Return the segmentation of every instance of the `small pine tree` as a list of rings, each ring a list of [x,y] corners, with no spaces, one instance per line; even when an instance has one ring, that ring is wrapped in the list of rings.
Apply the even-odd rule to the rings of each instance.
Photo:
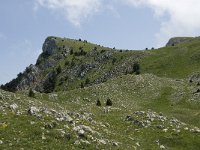
[[[82,87],[80,88],[84,88],[84,85],[82,81],[80,86]]]
[[[114,66],[114,63],[118,60],[115,58],[112,59],[112,63]]]
[[[70,55],[73,55],[74,51],[73,53],[73,48],[71,46],[70,51]]]
[[[90,82],[89,78],[86,78],[85,83],[85,84],[89,84]]]
[[[31,97],[35,98],[35,94],[31,88],[29,91],[29,92],[28,96]]]
[[[56,69],[57,74],[60,74],[62,70],[61,66],[59,65]]]
[[[106,106],[112,106],[112,102],[110,98],[108,98],[106,102]]]
[[[97,106],[101,106],[101,102],[98,98],[96,105]]]
[[[133,64],[133,73],[137,74],[136,75],[140,74],[140,67],[139,62],[138,64],[137,62]]]
[[[67,59],[65,62],[65,66],[68,66],[69,65],[69,61]]]

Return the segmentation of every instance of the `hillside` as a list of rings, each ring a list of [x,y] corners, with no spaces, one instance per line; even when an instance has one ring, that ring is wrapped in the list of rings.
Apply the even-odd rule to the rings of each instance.
[[[87,41],[75,40],[64,38],[52,37],[48,37],[45,41],[43,45],[43,52],[39,57],[35,65],[31,65],[22,73],[18,74],[18,77],[5,85],[2,88],[9,91],[26,90],[31,88],[36,90],[36,91],[49,93],[55,91],[70,90],[78,88],[82,86],[87,86],[95,84],[104,82],[108,79],[125,74],[132,73],[133,71],[133,65],[139,61],[143,57],[147,54],[142,51],[128,51],[116,50],[89,43]]]
[[[90,43],[86,41],[54,37],[48,37],[45,41],[43,47],[43,52],[39,57],[35,65],[31,65],[15,79],[0,88],[0,149],[100,149],[125,149],[129,150],[138,149],[150,149],[195,150],[199,149],[200,145],[200,63],[198,59],[200,52],[200,38],[190,38],[186,40],[172,39],[171,45],[158,49],[134,51],[128,50],[118,50],[104,47]],[[33,89],[33,95],[30,95],[30,89]]]
[[[180,38],[171,38],[168,43],[174,46],[169,46],[153,50],[117,50],[90,43],[85,40],[84,41],[55,37],[48,37],[43,44],[43,52],[39,57],[36,64],[28,66],[23,73],[19,73],[17,78],[8,83],[4,86],[2,88],[9,91],[26,90],[32,88],[39,92],[44,92],[49,93],[55,91],[64,91],[106,82],[108,79],[126,74],[132,74],[134,71],[134,65],[139,64],[141,69],[140,73],[151,73],[163,77],[169,77],[175,79],[186,79],[193,75],[197,75],[200,67],[199,59],[200,61],[200,38],[186,38],[181,42]]]

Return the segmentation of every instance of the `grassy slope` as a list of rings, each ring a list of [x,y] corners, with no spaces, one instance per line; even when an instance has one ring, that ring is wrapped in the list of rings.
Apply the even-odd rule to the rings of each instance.
[[[199,38],[197,38],[187,42],[170,47],[165,47],[155,50],[150,51],[148,52],[152,55],[149,57],[145,57],[147,58],[143,59],[141,64],[142,66],[142,72],[146,72],[155,74],[159,76],[161,76],[179,79],[183,78],[187,78],[188,76],[194,72],[195,72],[199,71],[200,67],[200,42]]]
[[[92,113],[92,118],[98,123],[94,124],[81,119],[75,124],[83,124],[88,125],[100,133],[101,133],[104,139],[108,139],[112,141],[116,141],[120,143],[118,147],[115,147],[110,144],[95,147],[100,149],[106,146],[106,149],[134,149],[134,147],[138,147],[136,143],[140,144],[139,149],[157,149],[158,145],[154,142],[159,139],[161,144],[170,149],[197,149],[200,145],[200,135],[192,132],[183,130],[183,127],[180,127],[181,132],[179,133],[174,132],[172,127],[167,123],[164,124],[167,129],[167,126],[170,130],[166,133],[159,129],[149,128],[140,128],[129,122],[125,121],[127,115],[131,115],[135,111],[140,110],[147,111],[150,109],[156,112],[161,112],[169,118],[174,117],[185,123],[187,127],[191,128],[200,124],[199,120],[200,114],[199,108],[200,105],[198,100],[200,97],[193,95],[190,91],[196,87],[189,85],[183,81],[178,81],[166,78],[161,78],[147,74],[138,76],[128,75],[113,79],[105,83],[81,89],[77,89],[70,91],[58,93],[58,100],[53,100],[48,98],[48,95],[37,95],[37,99],[30,99],[35,102],[42,101],[38,105],[56,109],[60,109],[67,110],[71,112],[85,112]],[[48,118],[41,121],[34,117],[25,115],[20,116],[16,116],[15,113],[10,113],[9,110],[7,115],[1,114],[2,122],[5,122],[10,127],[6,128],[1,128],[1,139],[4,141],[11,141],[15,143],[13,146],[28,148],[32,147],[38,149],[53,147],[57,149],[67,148],[76,149],[83,147],[87,149],[94,149],[96,143],[93,142],[90,146],[85,145],[77,146],[73,144],[77,137],[74,134],[71,130],[71,126],[68,131],[75,137],[66,143],[66,138],[60,137],[56,129],[59,128],[63,128],[64,122],[60,123],[58,127],[45,134],[48,140],[41,140],[42,131],[40,128],[45,124],[42,122],[48,122]],[[104,113],[105,100],[110,97],[113,103],[109,113]],[[103,107],[96,107],[96,101],[99,98],[102,103]],[[22,102],[25,109],[27,106],[26,102],[22,101],[27,97],[22,97],[21,104]],[[111,126],[107,127],[98,126],[100,123],[107,124],[107,123]],[[26,134],[11,134],[14,130],[18,132],[21,131]],[[8,146],[9,142],[6,142],[1,146],[9,148]],[[37,123],[34,125],[28,125],[31,120]],[[17,137],[21,139],[18,143],[13,139]],[[19,103],[15,100],[12,100],[16,103]],[[29,141],[25,143],[22,141]]]

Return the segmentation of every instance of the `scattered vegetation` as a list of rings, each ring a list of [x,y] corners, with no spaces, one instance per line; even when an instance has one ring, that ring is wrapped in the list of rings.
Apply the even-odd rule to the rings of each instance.
[[[30,88],[28,95],[30,97],[35,98],[35,94],[33,90],[31,89]]]
[[[44,92],[46,93],[50,93],[54,91],[56,84],[57,73],[54,71],[53,71],[49,74],[49,78],[45,81],[44,86]]]
[[[101,101],[98,99],[96,103],[96,106],[101,106]]]
[[[90,82],[89,78],[86,78],[85,83],[86,85],[90,83]]]
[[[133,73],[135,73],[137,75],[141,74],[140,73],[140,66],[138,62],[135,62],[133,65]]]
[[[60,74],[62,70],[61,66],[59,65],[56,69],[57,74]]]
[[[106,102],[106,106],[112,106],[112,102],[110,98],[108,98]]]

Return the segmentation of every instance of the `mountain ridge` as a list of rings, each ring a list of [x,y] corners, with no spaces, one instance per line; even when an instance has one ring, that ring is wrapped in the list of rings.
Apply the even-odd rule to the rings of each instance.
[[[77,88],[83,86],[91,85],[101,83],[106,81],[107,79],[125,74],[134,73],[133,65],[140,63],[141,71],[145,73],[151,73],[163,76],[164,72],[156,73],[157,68],[161,72],[159,64],[167,67],[166,70],[169,70],[170,77],[173,77],[175,75],[170,75],[174,71],[170,68],[167,59],[164,64],[159,62],[162,62],[161,57],[164,58],[169,57],[169,59],[175,59],[175,57],[181,57],[185,57],[183,64],[188,62],[189,66],[195,59],[198,61],[200,54],[196,49],[194,52],[188,50],[188,46],[183,46],[189,43],[194,43],[194,44],[199,42],[199,38],[185,37],[181,37],[171,38],[167,44],[167,47],[160,48],[156,50],[120,50],[113,49],[90,43],[85,40],[76,40],[65,38],[61,38],[52,36],[48,36],[45,41],[42,48],[43,50],[37,60],[36,65],[29,65],[23,73],[19,73],[17,78],[6,84],[2,86],[2,88],[9,91],[26,90],[33,89],[40,92],[50,92],[62,90],[69,90]],[[186,60],[188,56],[185,54],[182,55],[181,53],[186,53],[190,54],[192,52],[191,60]],[[175,71],[177,71],[182,67],[180,62],[175,62],[175,66],[180,67]],[[184,75],[184,79],[186,73],[182,74],[182,70],[176,75],[180,74]],[[199,69],[195,68],[190,72],[194,72]],[[198,62],[195,62],[193,66],[197,65],[198,67]],[[176,48],[177,49],[183,49],[177,52]],[[156,65],[152,65],[157,60]],[[152,60],[155,55],[155,60]],[[150,60],[150,62],[146,61]]]

